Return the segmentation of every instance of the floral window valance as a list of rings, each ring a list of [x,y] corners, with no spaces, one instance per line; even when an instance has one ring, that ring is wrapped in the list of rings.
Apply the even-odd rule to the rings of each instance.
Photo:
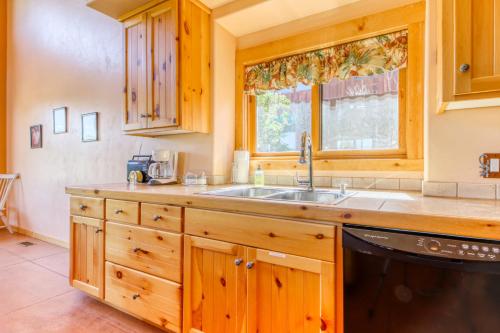
[[[254,94],[269,90],[276,90],[295,87],[300,83],[308,85],[328,83],[333,78],[344,80],[354,76],[368,76],[406,67],[408,55],[408,30],[383,35],[296,55],[286,57],[267,62],[245,67],[245,84],[244,91],[248,94]]]

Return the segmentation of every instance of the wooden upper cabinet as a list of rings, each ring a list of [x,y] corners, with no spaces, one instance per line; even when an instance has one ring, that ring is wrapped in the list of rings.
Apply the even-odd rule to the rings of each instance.
[[[155,128],[160,127],[173,126],[177,125],[177,60],[178,56],[177,9],[177,5],[175,1],[170,1],[157,7],[148,13],[148,40],[151,57],[149,63],[149,86],[151,87],[149,96],[150,100],[150,107],[148,108],[149,120],[149,127]]]
[[[146,26],[147,18],[146,14],[142,14],[128,20],[124,23],[125,55],[125,65],[126,63],[125,74],[126,85],[125,92],[125,103],[124,130],[134,130],[147,127],[148,106],[147,89],[147,66],[146,68],[147,51]]]
[[[210,131],[210,61],[211,43],[210,12],[207,8],[200,6],[198,1],[194,0],[181,0],[181,63],[182,67],[181,78],[181,98],[182,102],[181,106],[183,127],[192,131],[207,133]]]
[[[469,99],[500,96],[500,0],[445,0],[443,4],[444,54],[444,69],[445,101],[457,99]],[[453,73],[453,78],[449,77],[450,73]]]
[[[248,333],[296,332],[313,333],[322,332],[335,332],[334,263],[248,247],[247,263],[248,275]]]
[[[124,130],[130,135],[155,136],[191,132],[209,133],[210,126],[210,11],[199,2],[188,0],[169,0],[132,17],[124,21],[125,33],[126,74],[125,105],[126,105]]]
[[[185,236],[184,251],[184,317],[183,332],[187,333],[192,332],[215,333],[241,333],[246,332],[246,260],[245,247],[239,245],[196,237]]]

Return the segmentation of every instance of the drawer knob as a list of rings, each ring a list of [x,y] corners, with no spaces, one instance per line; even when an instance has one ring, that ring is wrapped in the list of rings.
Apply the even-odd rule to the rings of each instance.
[[[470,65],[465,63],[463,64],[461,64],[459,68],[459,71],[463,73],[465,73],[469,71],[470,67]]]
[[[137,300],[135,299],[140,298],[140,294],[135,294],[132,296],[133,300]]]
[[[153,217],[154,222],[155,221],[156,222],[162,219],[162,216],[156,215]]]
[[[121,209],[116,209],[115,212],[115,214],[119,214],[123,213],[123,210]]]
[[[80,210],[84,211],[89,207],[86,205],[82,204],[79,206]]]
[[[240,266],[243,262],[243,259],[239,258],[236,258],[234,262],[236,266]]]
[[[252,269],[254,266],[254,262],[249,262],[246,264],[246,268],[248,269]]]

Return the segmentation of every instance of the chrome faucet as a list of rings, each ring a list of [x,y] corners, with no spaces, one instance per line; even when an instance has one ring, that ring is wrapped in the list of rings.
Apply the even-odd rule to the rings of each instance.
[[[312,143],[311,138],[305,130],[302,134],[301,140],[300,157],[298,162],[301,164],[304,164],[308,163],[309,179],[306,181],[302,181],[297,178],[297,183],[300,185],[307,185],[307,191],[314,191],[313,182],[313,168],[312,147]]]

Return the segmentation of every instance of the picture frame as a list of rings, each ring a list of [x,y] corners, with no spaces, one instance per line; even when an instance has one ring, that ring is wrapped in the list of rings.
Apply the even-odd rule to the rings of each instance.
[[[39,149],[43,147],[43,137],[42,126],[41,124],[39,125],[34,125],[30,127],[30,143],[31,149]]]
[[[82,135],[82,142],[93,142],[98,141],[98,115],[97,111],[92,113],[86,113],[81,115],[81,119],[82,125],[81,123]]]
[[[53,133],[56,134],[61,134],[66,133],[68,132],[67,119],[67,107],[59,107],[61,108],[57,108],[53,109]]]

